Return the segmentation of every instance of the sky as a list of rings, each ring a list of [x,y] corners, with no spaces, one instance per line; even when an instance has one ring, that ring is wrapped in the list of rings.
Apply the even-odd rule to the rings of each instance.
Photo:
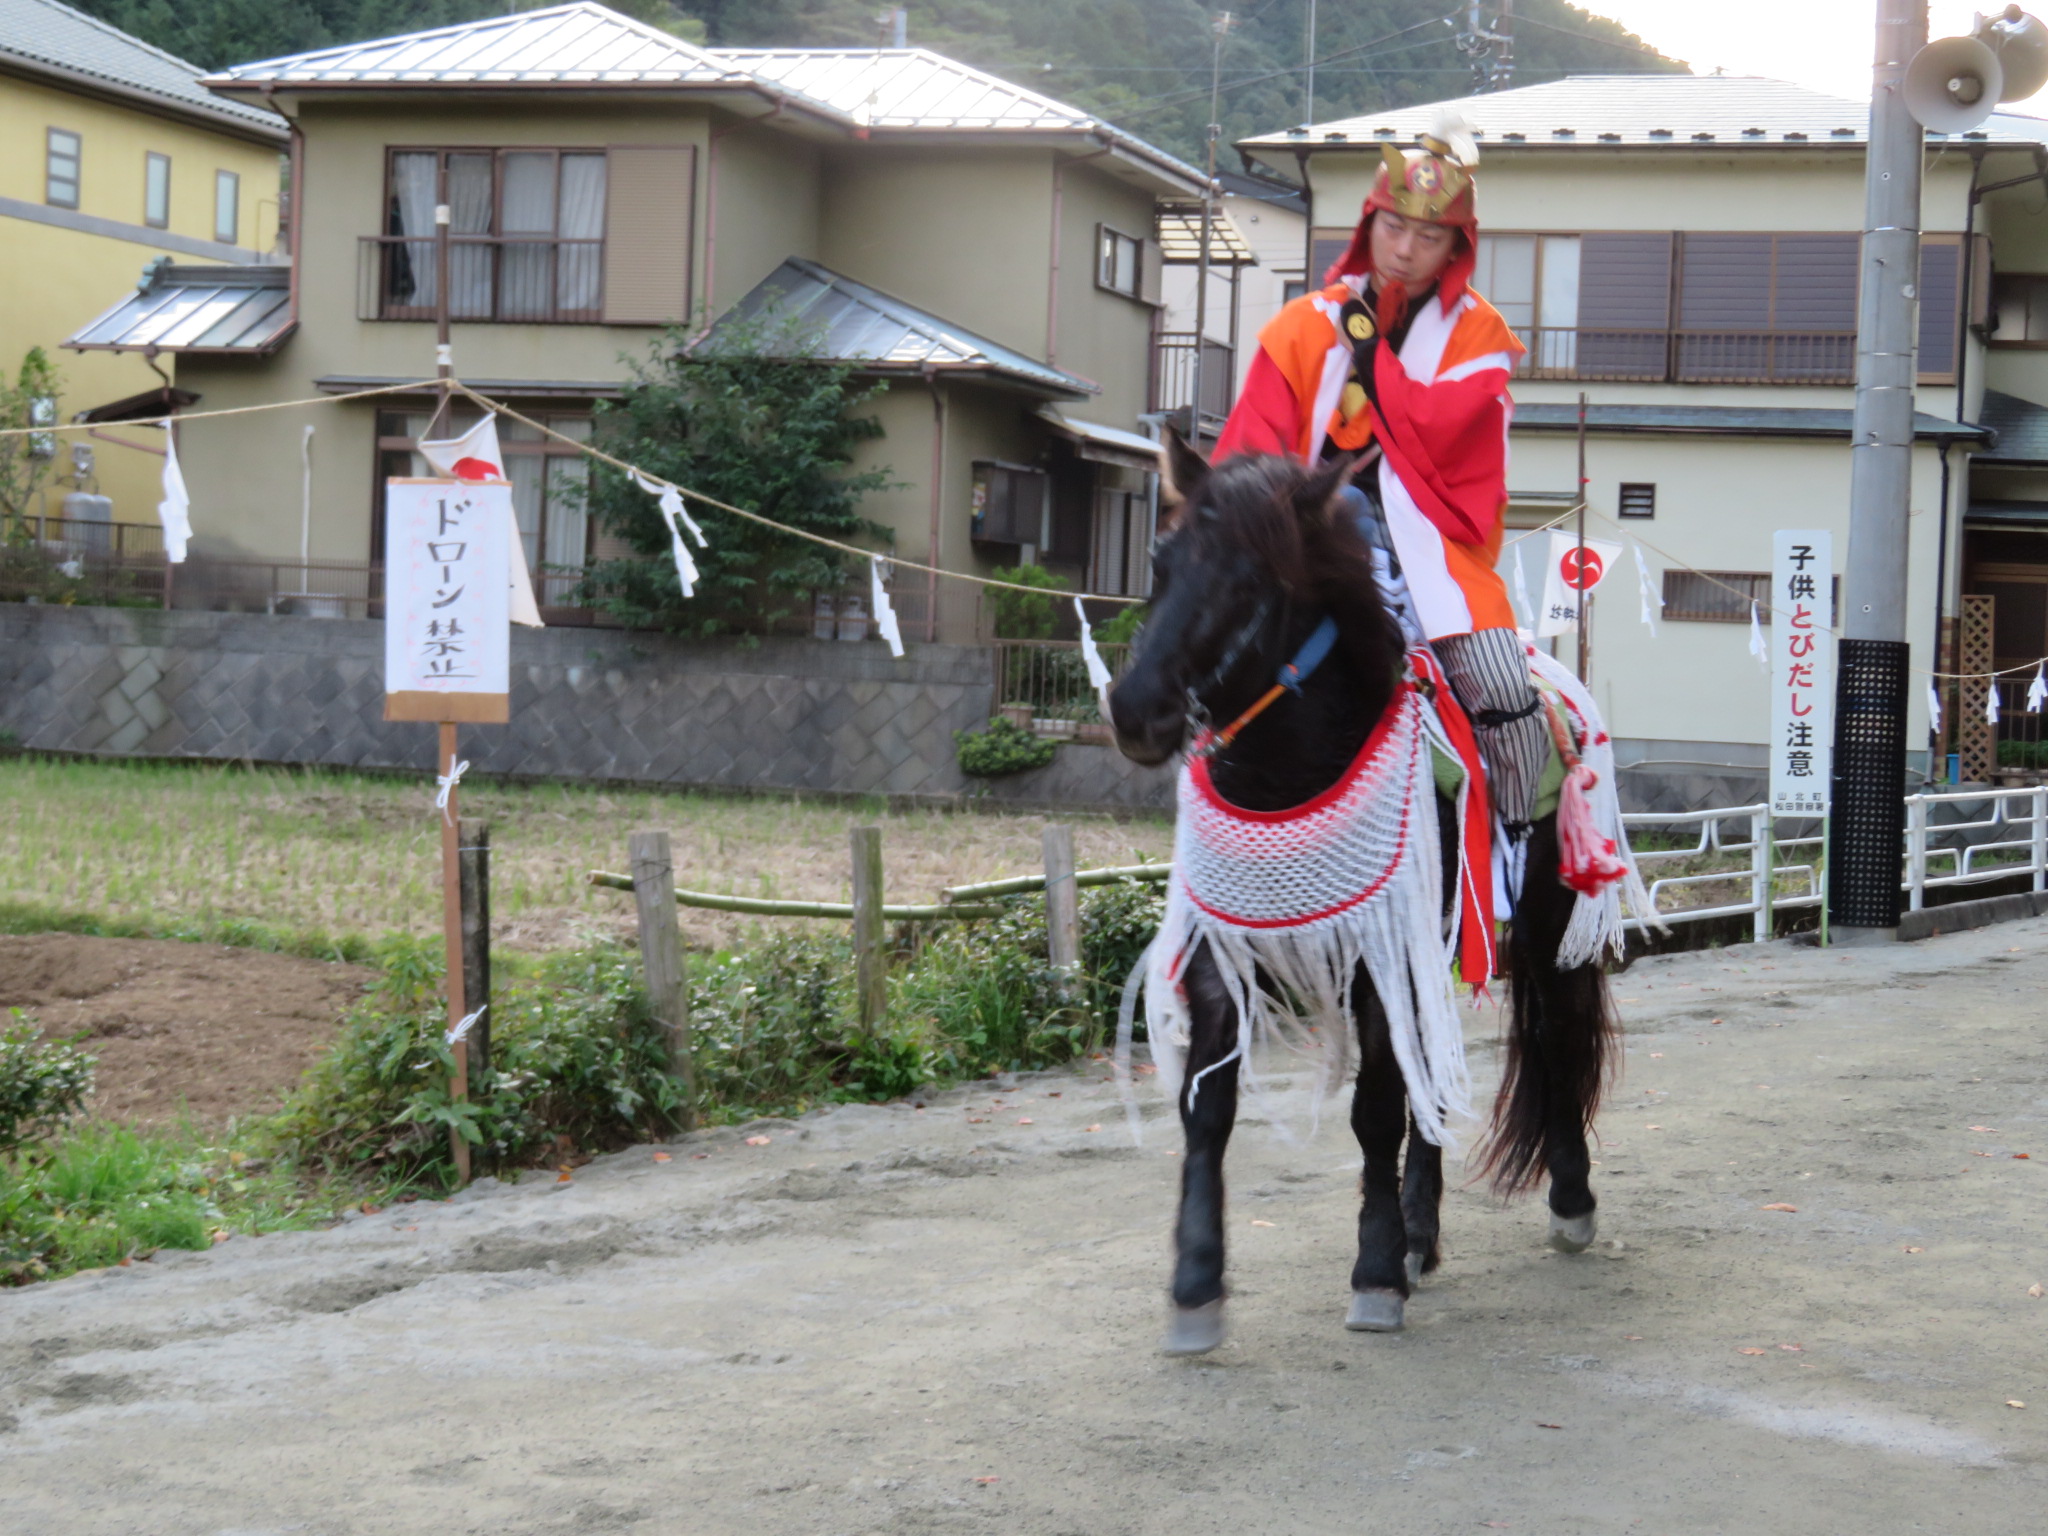
[[[1686,60],[1697,73],[1711,73],[1717,65],[1730,73],[1753,74],[1794,81],[1827,93],[1857,100],[1868,100],[1875,45],[1875,0],[1574,0],[1590,12],[1616,20],[1668,56]],[[1993,0],[1929,0],[1929,36],[1936,38],[1967,33],[1974,11],[1998,9]],[[2034,115],[2048,115],[2048,91],[2012,108]],[[2048,11],[2046,2],[2035,9],[2037,15]]]

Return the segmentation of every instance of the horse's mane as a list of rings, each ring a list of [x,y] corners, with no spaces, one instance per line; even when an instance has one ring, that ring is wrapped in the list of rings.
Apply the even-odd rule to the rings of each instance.
[[[1261,564],[1289,600],[1332,612],[1356,634],[1383,631],[1394,654],[1400,651],[1399,637],[1379,598],[1369,543],[1350,519],[1324,506],[1305,515],[1296,503],[1316,477],[1291,458],[1263,455],[1232,458],[1211,470],[1197,496],[1205,515],[1193,519],[1199,537]]]

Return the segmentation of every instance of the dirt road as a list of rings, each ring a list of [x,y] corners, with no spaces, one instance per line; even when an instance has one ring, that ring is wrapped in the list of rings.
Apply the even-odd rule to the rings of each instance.
[[[1156,1355],[1177,1134],[1155,1103],[1146,1148],[1132,1149],[1100,1068],[902,1108],[859,1108],[697,1141],[600,1160],[565,1185],[538,1182],[365,1216],[334,1232],[252,1240],[0,1296],[0,1528],[43,1535],[268,1536],[272,1533],[1010,1533],[1099,1536],[1130,1532],[1898,1533],[2038,1530],[2048,1479],[2048,1277],[2047,920],[1872,953],[1753,949],[1645,961],[1618,981],[1630,1032],[1626,1075],[1601,1123],[1602,1242],[1580,1258],[1548,1253],[1540,1206],[1500,1209],[1475,1191],[1448,1197],[1446,1268],[1411,1302],[1404,1335],[1343,1333],[1356,1155],[1339,1118],[1303,1149],[1247,1124],[1232,1155],[1233,1338],[1206,1360]]]

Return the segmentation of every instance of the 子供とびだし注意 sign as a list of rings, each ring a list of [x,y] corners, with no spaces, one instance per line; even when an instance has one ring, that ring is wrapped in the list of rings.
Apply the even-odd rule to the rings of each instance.
[[[1769,796],[1773,816],[1822,815],[1828,806],[1832,759],[1834,680],[1832,537],[1826,530],[1780,530],[1774,533],[1771,583],[1767,603],[1772,634],[1769,645],[1771,702]]]
[[[385,596],[386,720],[502,724],[509,719],[509,541],[514,523],[509,482],[394,478],[386,481]]]

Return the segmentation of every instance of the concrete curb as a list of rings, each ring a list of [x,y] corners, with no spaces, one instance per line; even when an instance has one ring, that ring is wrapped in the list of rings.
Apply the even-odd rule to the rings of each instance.
[[[2048,892],[2029,892],[1977,899],[1908,912],[1901,915],[1896,935],[1900,941],[1912,941],[2048,913]]]

